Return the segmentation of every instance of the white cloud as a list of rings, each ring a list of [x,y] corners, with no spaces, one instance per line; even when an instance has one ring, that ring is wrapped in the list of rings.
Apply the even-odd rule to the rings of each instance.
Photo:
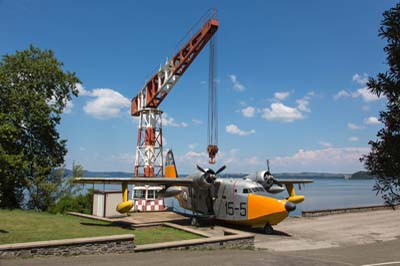
[[[276,92],[274,93],[274,97],[278,100],[282,101],[286,99],[290,94],[291,93],[287,91],[285,92]]]
[[[162,116],[162,122],[163,126],[167,126],[183,128],[188,126],[188,124],[184,122],[176,122],[174,118],[171,117],[166,113],[165,112]]]
[[[240,83],[240,81],[238,80],[236,75],[232,74],[228,75],[228,76],[233,84],[233,89],[236,91],[241,92],[245,90],[246,89],[244,85]]]
[[[359,130],[364,128],[365,127],[357,125],[353,123],[351,123],[349,122],[347,125],[348,128],[352,130]]]
[[[227,126],[226,127],[225,129],[227,133],[234,135],[245,136],[249,135],[254,134],[257,132],[253,129],[249,131],[244,131],[240,129],[237,125],[231,124]]]
[[[222,162],[222,163],[226,165],[230,165],[237,164],[240,160],[238,157],[240,154],[238,149],[233,148],[227,152],[222,152],[224,151],[219,152],[219,158]]]
[[[296,100],[297,107],[291,107],[284,104],[278,101],[271,104],[269,108],[265,108],[259,111],[262,113],[262,118],[270,121],[291,122],[305,118],[304,117],[304,113],[312,111],[309,107],[310,101],[315,94],[313,91],[310,91],[302,98]],[[283,99],[285,98],[290,94],[287,92],[288,95],[280,98]],[[276,94],[275,92],[275,98],[278,99]]]
[[[90,92],[89,96],[96,98],[87,102],[83,109],[88,114],[96,118],[101,119],[105,119],[114,118],[120,116],[121,110],[130,106],[130,102],[128,98],[124,97],[123,95],[118,92],[108,88],[98,88],[100,89],[95,89]]]
[[[319,144],[323,147],[327,148],[331,148],[332,146],[332,144],[328,142],[324,141],[320,141]]]
[[[361,85],[365,85],[368,81],[368,76],[365,72],[362,76],[357,73],[353,75],[352,80],[357,83]]]
[[[276,157],[271,160],[271,164],[278,170],[275,171],[309,171],[340,172],[345,172],[350,173],[362,169],[362,165],[359,160],[362,155],[368,153],[370,149],[362,147],[351,147],[333,148],[329,148],[314,150],[307,150],[301,149],[291,156]]]
[[[309,107],[309,98],[310,97],[306,96],[300,99],[296,100],[297,106],[298,104],[297,109],[303,112],[309,112],[311,111]]]
[[[349,122],[347,125],[348,128],[352,130],[359,130],[363,128],[363,127]]]
[[[352,142],[356,142],[360,139],[356,136],[352,136],[347,139]]]
[[[76,82],[75,87],[78,91],[80,93],[77,95],[82,96],[87,96],[91,95],[91,92],[85,89],[82,84],[78,83],[77,84]]]
[[[255,112],[255,108],[250,106],[247,107],[241,110],[243,116],[246,117],[254,117]]]
[[[196,125],[202,125],[203,123],[203,121],[195,118],[192,118],[192,123]]]
[[[376,94],[371,93],[367,86],[363,88],[361,88],[356,91],[352,93],[352,97],[355,98],[361,97],[365,102],[369,102],[376,101],[380,99]]]
[[[196,171],[195,165],[197,164],[204,167],[205,164],[208,163],[209,157],[208,159],[208,154],[205,152],[197,152],[192,150],[182,155],[175,155],[175,158],[177,163],[178,171],[181,172],[182,170],[187,173],[192,173]],[[183,168],[178,168],[181,166]]]
[[[377,125],[381,123],[378,119],[377,117],[371,116],[365,119],[364,120],[364,124],[369,125]]]
[[[294,122],[292,121],[303,119],[303,115],[298,109],[287,106],[281,103],[272,103],[270,107],[271,108],[266,108],[262,110],[262,118],[263,118],[269,121]]]
[[[260,165],[264,163],[256,156],[252,156],[244,160],[245,162],[245,164],[250,165]]]
[[[344,90],[340,90],[336,95],[333,96],[334,100],[337,100],[341,98],[346,98],[351,96],[351,95],[348,91]]]

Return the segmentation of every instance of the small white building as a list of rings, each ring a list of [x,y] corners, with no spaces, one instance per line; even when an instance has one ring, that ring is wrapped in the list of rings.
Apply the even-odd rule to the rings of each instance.
[[[93,195],[92,215],[102,217],[112,217],[121,216],[121,214],[116,210],[116,206],[121,202],[122,198],[122,191],[109,190],[109,191],[98,190],[94,190]]]
[[[160,186],[148,186],[150,185],[138,186],[132,185],[132,199],[134,203],[132,211],[163,211],[167,209],[164,204],[163,198],[158,199],[158,192],[164,188]]]

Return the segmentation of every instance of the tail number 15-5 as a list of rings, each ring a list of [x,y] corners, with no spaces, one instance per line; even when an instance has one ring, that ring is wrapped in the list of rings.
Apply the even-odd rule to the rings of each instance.
[[[234,208],[234,202],[226,202],[225,204],[226,210],[226,214],[230,216],[234,216],[236,212],[237,213],[241,216],[246,216],[247,214],[247,209],[246,207],[247,203],[245,202],[240,202],[239,207]]]

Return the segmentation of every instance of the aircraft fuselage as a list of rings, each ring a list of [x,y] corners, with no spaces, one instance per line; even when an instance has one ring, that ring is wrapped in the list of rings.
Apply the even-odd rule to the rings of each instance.
[[[281,200],[269,197],[264,188],[259,184],[250,180],[244,179],[231,179],[217,178],[216,183],[215,192],[211,191],[211,188],[190,188],[182,187],[182,191],[177,197],[181,207],[191,211],[195,214],[214,216],[218,220],[231,223],[247,225],[255,227],[259,226],[263,226],[267,224],[276,225],[288,216],[288,211],[294,210],[295,206],[286,200]]]

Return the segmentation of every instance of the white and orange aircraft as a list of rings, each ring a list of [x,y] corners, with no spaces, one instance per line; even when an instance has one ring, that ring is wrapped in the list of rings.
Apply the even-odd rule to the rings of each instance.
[[[240,179],[236,178],[222,178],[218,175],[227,167],[223,166],[218,170],[204,169],[197,165],[199,172],[184,178],[178,178],[172,151],[169,151],[166,156],[165,171],[165,177],[102,178],[76,178],[74,182],[81,183],[122,184],[122,202],[115,207],[121,213],[127,213],[133,208],[133,201],[128,199],[128,184],[143,185],[159,185],[165,187],[157,194],[161,197],[176,197],[182,208],[192,211],[192,223],[197,223],[196,217],[201,216],[215,219],[222,222],[257,227],[263,227],[265,233],[273,233],[272,225],[276,225],[285,219],[291,211],[296,210],[296,205],[304,200],[304,196],[296,195],[294,184],[312,183],[312,180],[278,180],[273,177],[269,170],[261,171],[246,176]],[[277,199],[269,196],[285,190],[285,186],[289,196],[282,199]]]

